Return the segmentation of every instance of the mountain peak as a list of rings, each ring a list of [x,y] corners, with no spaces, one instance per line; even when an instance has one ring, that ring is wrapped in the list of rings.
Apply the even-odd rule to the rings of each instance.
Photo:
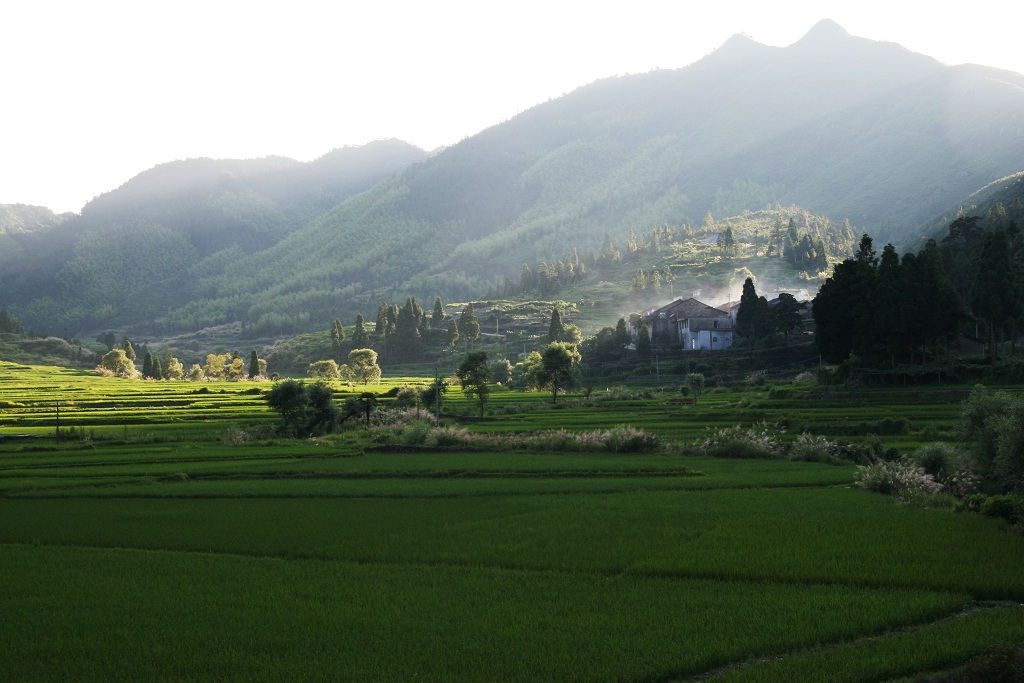
[[[819,44],[844,39],[850,38],[850,34],[841,26],[833,20],[825,18],[816,23],[796,44]]]

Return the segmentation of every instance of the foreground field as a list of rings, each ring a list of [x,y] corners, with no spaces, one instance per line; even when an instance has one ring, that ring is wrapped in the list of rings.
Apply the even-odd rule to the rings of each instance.
[[[373,431],[360,427],[330,438],[297,441],[237,438],[274,422],[251,385],[214,385],[199,395],[194,385],[103,380],[45,369],[1,365],[0,456],[0,666],[6,680],[605,680],[854,681],[895,679],[956,666],[1002,642],[1024,642],[1024,542],[992,519],[906,505],[850,487],[853,466],[691,457],[671,448],[651,454],[381,449]],[[880,394],[809,401],[750,393],[712,394],[696,408],[665,395],[571,399],[555,410],[540,396],[496,394],[494,420],[468,426],[482,432],[605,428],[629,421],[673,440],[699,434],[706,426],[782,419],[856,433],[855,425],[905,418],[911,426],[885,442],[900,446],[947,432],[957,409],[949,388],[908,400]],[[54,393],[80,396],[61,411],[61,423],[93,437],[55,440]]]

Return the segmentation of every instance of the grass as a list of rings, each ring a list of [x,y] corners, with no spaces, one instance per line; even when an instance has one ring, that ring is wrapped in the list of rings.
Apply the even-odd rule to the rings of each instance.
[[[487,420],[461,423],[473,435],[557,431],[600,431],[629,423],[661,438],[662,448],[648,453],[577,452],[491,448],[412,451],[376,449],[384,435],[358,426],[318,440],[281,440],[271,435],[276,419],[250,385],[167,383],[102,379],[85,373],[0,363],[0,437],[0,453],[0,660],[7,680],[260,680],[341,678],[347,680],[742,680],[882,680],[953,667],[1004,641],[1024,641],[1024,541],[994,520],[941,508],[920,508],[852,488],[855,467],[785,461],[691,457],[681,445],[720,427],[766,423],[788,440],[805,430],[854,444],[868,441],[873,426],[907,420],[905,433],[879,436],[882,445],[909,451],[935,434],[951,434],[958,411],[958,389],[868,390],[771,399],[766,388],[706,392],[697,407],[671,400],[681,394],[652,387],[563,397],[495,391]],[[61,398],[61,427],[76,426],[76,439],[54,440],[56,395]],[[455,389],[445,412],[476,411]]]

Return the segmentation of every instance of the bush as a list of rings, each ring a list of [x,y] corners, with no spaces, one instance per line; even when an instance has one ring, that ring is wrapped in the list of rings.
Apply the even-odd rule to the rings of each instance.
[[[1018,523],[1024,516],[1024,498],[1017,496],[1003,495],[989,497],[981,504],[980,509],[981,514],[990,517],[1003,519],[1012,524]]]
[[[778,440],[778,435],[775,429],[762,422],[745,429],[738,425],[717,430],[709,433],[696,447],[702,454],[713,457],[749,459],[772,459],[782,457],[783,448]]]
[[[960,499],[955,509],[959,512],[967,512],[980,513],[982,506],[988,499],[986,495],[979,493],[973,493],[965,496]]]
[[[904,497],[919,493],[935,493],[942,489],[941,484],[928,474],[915,462],[905,459],[888,462],[882,461],[866,466],[858,466],[858,475],[856,485],[863,489],[879,493]]]
[[[790,446],[789,453],[790,459],[800,461],[819,462],[833,464],[839,462],[839,449],[837,444],[820,435],[815,435],[804,433],[798,436]]]
[[[926,473],[932,476],[943,485],[946,490],[958,497],[962,497],[974,491],[978,483],[978,479],[973,470],[970,457],[958,449],[942,442],[925,445],[914,452],[914,459],[923,469]]]

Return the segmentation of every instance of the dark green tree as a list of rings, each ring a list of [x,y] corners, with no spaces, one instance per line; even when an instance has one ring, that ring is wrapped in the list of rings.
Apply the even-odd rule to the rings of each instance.
[[[488,365],[488,355],[486,351],[470,351],[466,356],[455,373],[465,395],[471,398],[475,398],[479,401],[480,415],[483,418],[485,404],[490,392],[491,371]]]
[[[472,302],[466,304],[458,321],[458,329],[459,337],[466,340],[468,348],[480,335],[480,325],[475,315]]]
[[[23,334],[23,330],[21,322],[16,318],[9,314],[6,309],[0,309],[0,333]]]
[[[253,348],[250,353],[248,372],[249,379],[253,379],[261,374],[261,370],[257,350]]]
[[[459,338],[459,334],[458,327],[455,320],[450,320],[448,326],[445,347],[449,349],[453,349]]]
[[[768,303],[766,299],[757,295],[752,278],[748,277],[744,282],[738,311],[736,317],[736,332],[743,337],[748,348],[748,353],[752,355],[756,343],[766,336],[771,326],[771,321]]]
[[[164,375],[162,365],[160,359],[154,356],[152,364],[152,379],[163,379]]]
[[[399,354],[408,357],[414,356],[417,350],[420,339],[419,321],[419,315],[422,311],[416,303],[414,297],[408,297],[405,306],[399,311],[395,325],[394,340]]]
[[[151,353],[147,351],[144,357],[143,365],[142,370],[142,377],[145,379],[153,379],[152,371],[153,373],[153,359]]]
[[[629,331],[628,330],[625,318],[620,318],[616,324],[614,332],[615,332],[615,343],[619,346],[620,350],[631,342]]]
[[[557,399],[558,392],[572,387],[576,381],[577,369],[581,359],[579,352],[575,346],[562,342],[552,342],[541,354],[541,361],[540,366],[536,373],[536,380],[541,388],[550,388],[554,403]]]
[[[800,313],[802,306],[791,293],[782,292],[771,309],[771,328],[789,338],[800,331],[802,327],[802,319]]]
[[[653,351],[649,329],[646,323],[643,323],[637,335],[636,342],[636,351],[639,358],[645,360],[649,359],[652,355]]]
[[[874,314],[877,261],[870,237],[865,234],[854,258],[848,259],[835,266],[832,274],[822,285],[813,301],[812,312],[816,328],[815,337],[819,351],[824,359],[831,363],[842,363],[853,353],[862,356],[870,352],[874,343]]]
[[[282,416],[282,433],[297,435],[305,428],[307,413],[309,406],[309,397],[304,383],[293,379],[288,379],[275,384],[267,394],[266,399],[268,406]]]
[[[346,338],[344,328],[340,318],[335,318],[332,324],[331,335],[332,354],[335,360],[339,361],[341,357],[341,351],[342,345]]]
[[[446,316],[440,296],[436,296],[431,317],[431,325],[435,327],[440,327]]]
[[[550,343],[563,340],[564,328],[561,318],[561,316],[557,308],[553,308],[551,314],[547,339],[548,343]]]
[[[974,276],[971,287],[971,308],[975,315],[985,320],[988,328],[990,356],[991,362],[995,363],[999,357],[998,348],[1002,341],[1006,324],[1020,315],[1021,303],[1016,282],[1010,243],[1005,230],[999,229],[985,233],[974,268]]]
[[[126,337],[123,341],[122,346],[122,350],[124,350],[126,356],[133,364],[136,359],[136,352],[130,340]]]
[[[369,336],[365,329],[364,320],[362,314],[357,314],[352,337],[353,346],[357,348],[362,348],[369,345]]]

